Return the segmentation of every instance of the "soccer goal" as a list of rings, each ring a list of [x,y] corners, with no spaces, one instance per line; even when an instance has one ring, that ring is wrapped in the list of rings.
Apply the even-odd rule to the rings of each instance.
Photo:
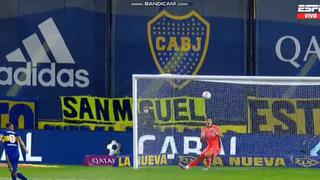
[[[315,148],[314,142],[320,140],[316,136],[320,134],[320,77],[277,77],[229,76],[175,75],[166,74],[162,75],[132,75],[133,91],[133,151],[134,169],[141,166],[176,165],[180,163],[188,163],[201,153],[203,146],[200,139],[200,133],[201,127],[205,126],[205,118],[211,118],[215,124],[219,125],[225,135],[222,140],[223,150],[213,164],[226,166],[239,165],[255,165],[292,166],[297,165],[299,158],[314,157],[320,149]],[[251,159],[247,158],[261,158],[259,159]]]

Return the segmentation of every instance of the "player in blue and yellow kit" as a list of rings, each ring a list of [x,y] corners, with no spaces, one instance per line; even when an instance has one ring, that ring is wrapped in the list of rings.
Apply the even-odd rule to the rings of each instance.
[[[0,133],[0,141],[2,141],[6,154],[6,158],[8,166],[9,169],[12,177],[12,180],[16,180],[18,176],[18,178],[23,180],[27,180],[27,178],[21,173],[16,170],[18,170],[19,152],[19,144],[23,150],[27,153],[29,153],[28,152],[24,143],[21,138],[21,137],[18,133],[14,131],[14,125],[10,122],[5,125],[7,129],[1,132]]]

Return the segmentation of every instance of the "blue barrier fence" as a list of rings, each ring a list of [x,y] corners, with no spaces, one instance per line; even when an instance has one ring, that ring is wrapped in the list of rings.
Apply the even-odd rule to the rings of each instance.
[[[85,156],[86,155],[94,154],[95,155],[108,155],[109,153],[107,146],[113,139],[122,145],[121,150],[121,154],[132,154],[132,132],[124,132],[120,133],[114,132],[85,132],[55,131],[21,131],[20,133],[22,138],[25,142],[27,148],[32,150],[29,154],[23,154],[20,158],[20,163],[33,163],[56,164],[82,164]],[[0,149],[1,155],[1,161],[4,162],[5,161],[5,157],[3,153],[3,148],[2,145]]]

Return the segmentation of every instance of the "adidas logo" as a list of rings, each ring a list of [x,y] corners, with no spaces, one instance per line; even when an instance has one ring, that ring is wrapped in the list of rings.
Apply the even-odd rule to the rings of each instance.
[[[0,66],[0,85],[11,85],[16,84],[22,86],[36,86],[40,85],[44,87],[56,87],[57,85],[61,87],[77,87],[84,88],[89,86],[89,74],[87,70],[83,69],[71,69],[61,68],[61,66],[71,64],[68,66],[76,64],[61,34],[52,18],[50,18],[38,25],[41,33],[45,41],[42,45],[38,35],[34,33],[22,41],[24,47],[32,62],[28,62],[23,54],[21,49],[19,48],[6,55],[6,59],[9,64],[13,64],[14,67],[4,67]],[[55,62],[51,61],[47,53],[50,50]],[[41,69],[39,66],[41,63]],[[23,67],[19,66],[23,64]]]

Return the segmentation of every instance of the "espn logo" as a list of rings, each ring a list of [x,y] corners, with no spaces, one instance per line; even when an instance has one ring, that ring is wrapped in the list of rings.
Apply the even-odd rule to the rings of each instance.
[[[73,68],[76,64],[58,28],[51,17],[38,25],[38,27],[45,42],[41,42],[37,32],[22,40],[22,42],[24,49],[18,48],[6,55],[7,63],[6,67],[1,64],[0,73],[5,75],[0,76],[0,85],[6,85],[10,86],[15,84],[21,86],[31,86],[54,87],[58,86],[63,87],[75,87],[84,88],[89,86],[89,72],[85,69],[75,69]],[[51,52],[53,61],[48,57],[48,52]],[[24,54],[27,54],[30,60],[28,62]]]
[[[300,20],[309,19],[319,19],[320,21],[320,5],[314,4],[304,5],[300,4],[299,6],[298,4],[298,12],[296,16],[296,18]]]

